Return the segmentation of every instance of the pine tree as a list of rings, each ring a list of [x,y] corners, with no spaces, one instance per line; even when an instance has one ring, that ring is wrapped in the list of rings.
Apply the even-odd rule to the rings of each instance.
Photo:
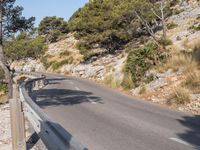
[[[18,6],[14,6],[16,0],[0,0],[0,65],[3,70],[4,70],[5,78],[7,84],[8,90],[8,97],[9,99],[13,97],[12,92],[12,74],[9,65],[6,60],[4,55],[3,44],[4,39],[8,38],[11,35],[20,31],[26,31],[32,28],[33,28],[33,21],[36,19],[33,17],[26,19],[26,18],[22,16],[23,7]]]

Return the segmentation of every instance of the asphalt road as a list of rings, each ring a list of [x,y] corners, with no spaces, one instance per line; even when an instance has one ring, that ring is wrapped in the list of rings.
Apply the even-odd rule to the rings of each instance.
[[[50,116],[59,123],[79,141],[90,150],[195,150],[200,149],[200,117],[189,114],[177,112],[145,101],[137,100],[132,97],[124,95],[116,91],[90,81],[56,75],[48,75],[49,84],[44,89],[34,92],[34,97],[36,100],[38,105]]]

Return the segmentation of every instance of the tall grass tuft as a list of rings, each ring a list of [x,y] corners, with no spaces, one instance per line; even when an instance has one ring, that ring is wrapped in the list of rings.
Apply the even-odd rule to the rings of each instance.
[[[180,105],[189,103],[191,99],[190,94],[190,92],[187,88],[183,87],[178,87],[174,89],[172,94],[169,100],[168,101],[169,104],[175,104]]]

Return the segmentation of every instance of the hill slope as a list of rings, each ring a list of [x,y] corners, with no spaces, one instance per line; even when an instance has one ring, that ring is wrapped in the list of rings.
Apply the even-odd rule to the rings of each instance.
[[[102,82],[111,87],[128,91],[133,95],[146,100],[150,100],[157,103],[170,105],[170,107],[178,107],[179,110],[190,111],[200,114],[199,92],[200,82],[199,58],[200,40],[200,25],[199,23],[200,9],[198,2],[193,0],[188,3],[186,1],[174,3],[170,3],[170,7],[166,11],[168,16],[166,20],[167,30],[167,38],[158,45],[149,34],[144,26],[133,12],[134,8],[139,7],[137,2],[143,2],[135,0],[123,0],[123,2],[116,0],[94,0],[89,2],[86,6],[78,10],[71,18],[68,23],[71,32],[61,40],[55,43],[49,44],[48,52],[39,60],[31,62],[35,63],[24,63],[25,65],[20,68],[19,62],[13,64],[13,67],[24,70],[30,70],[54,72],[92,79]],[[154,17],[149,11],[145,9],[143,11],[149,13],[145,18],[153,27],[156,22]],[[162,28],[155,29],[155,37],[162,37]]]

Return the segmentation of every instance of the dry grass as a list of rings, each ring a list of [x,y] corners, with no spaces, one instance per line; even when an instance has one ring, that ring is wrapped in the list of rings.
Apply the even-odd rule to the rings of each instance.
[[[5,93],[1,91],[0,94],[0,105],[3,104],[7,103],[8,102],[7,95]]]
[[[192,49],[193,50],[197,48],[197,47],[200,48],[200,38],[197,38],[189,41],[186,37],[185,41],[184,39],[182,45],[187,49]]]
[[[105,67],[107,73],[112,72],[116,71],[115,70],[114,66],[112,65],[114,64],[110,64]]]
[[[122,86],[124,90],[129,90],[135,87],[135,85],[134,84],[130,73],[125,73],[124,76],[123,80],[121,84],[121,86]]]
[[[108,86],[112,88],[119,88],[121,84],[121,81],[118,80],[111,75],[113,74],[111,74],[107,75],[104,79],[104,83]]]
[[[146,93],[147,91],[145,84],[142,84],[140,88],[139,94],[141,95]]]
[[[173,29],[168,30],[168,33],[167,33],[169,37],[170,37],[177,33],[182,31],[181,27],[179,26]]]
[[[168,47],[170,52],[173,54],[179,54],[182,50],[182,46],[181,48],[180,44],[174,44]]]
[[[169,100],[168,99],[168,103],[172,105],[173,104],[175,104],[180,105],[189,103],[191,99],[190,94],[190,92],[187,88],[183,87],[178,87],[174,89],[172,94]]]
[[[200,71],[196,69],[197,70],[191,70],[186,73],[186,78],[184,84],[186,87],[190,89],[192,93],[200,93]]]
[[[188,68],[188,65],[192,67],[196,67],[196,62],[191,60],[193,59],[189,56],[182,54],[177,54],[175,55],[174,55],[167,60],[167,62],[157,68],[158,71],[160,72],[164,72],[170,69],[173,69],[173,71],[177,71],[181,68]]]

